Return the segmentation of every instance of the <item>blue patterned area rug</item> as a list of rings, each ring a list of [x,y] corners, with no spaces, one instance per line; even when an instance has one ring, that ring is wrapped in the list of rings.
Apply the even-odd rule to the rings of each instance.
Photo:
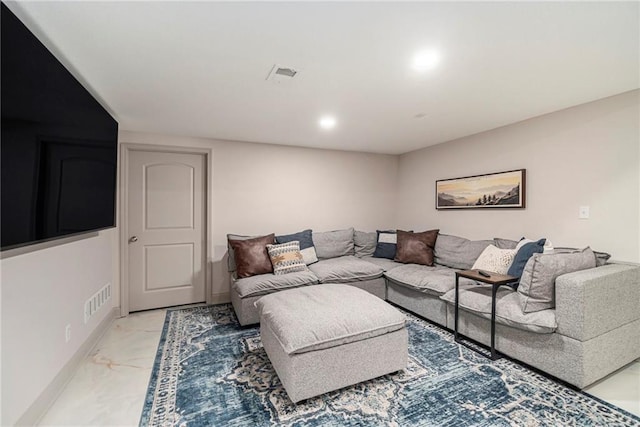
[[[640,418],[585,394],[571,389],[506,359],[493,362],[454,342],[452,334],[407,313],[410,362],[406,370],[313,398],[293,405],[287,396],[261,345],[258,327],[241,328],[230,304],[168,310],[140,422],[142,426],[441,426],[640,426]]]

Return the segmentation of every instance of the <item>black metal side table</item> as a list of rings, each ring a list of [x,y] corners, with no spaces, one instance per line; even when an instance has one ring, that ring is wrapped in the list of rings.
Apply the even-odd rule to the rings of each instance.
[[[456,277],[455,284],[455,293],[454,336],[455,341],[475,351],[492,360],[496,360],[502,357],[495,351],[495,326],[496,296],[497,290],[500,286],[505,285],[512,284],[518,281],[517,277],[490,272],[488,277],[481,275],[478,270],[463,270],[455,273]],[[459,277],[466,278],[487,284],[492,285],[492,298],[491,321],[491,335],[490,356],[488,356],[466,342],[461,337],[458,332],[459,304]]]

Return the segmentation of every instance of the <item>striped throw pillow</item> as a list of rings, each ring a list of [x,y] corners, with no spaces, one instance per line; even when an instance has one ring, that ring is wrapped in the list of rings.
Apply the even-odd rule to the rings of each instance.
[[[268,244],[267,248],[273,267],[274,275],[281,275],[296,272],[308,271],[308,269],[303,259],[298,240],[281,244]]]

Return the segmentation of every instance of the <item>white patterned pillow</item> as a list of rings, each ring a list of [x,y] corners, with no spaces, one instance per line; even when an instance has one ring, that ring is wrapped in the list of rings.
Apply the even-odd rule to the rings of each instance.
[[[485,249],[474,263],[472,269],[477,269],[484,270],[500,274],[507,274],[509,267],[513,261],[517,252],[515,249],[500,249],[493,245],[489,245]]]
[[[307,271],[308,269],[301,254],[298,240],[280,244],[267,244],[267,250],[273,267],[274,275],[281,275],[289,273]]]

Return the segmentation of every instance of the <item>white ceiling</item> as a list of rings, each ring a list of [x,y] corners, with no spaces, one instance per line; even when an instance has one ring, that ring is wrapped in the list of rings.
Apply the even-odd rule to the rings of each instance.
[[[9,5],[63,60],[117,118],[121,129],[222,139],[396,154],[447,141],[640,87],[639,2],[441,3],[233,2],[24,2]],[[438,48],[442,58],[439,67],[423,75],[410,68],[412,55],[424,48]],[[265,80],[274,64],[294,67],[300,73],[288,83],[278,84]],[[338,125],[330,131],[321,130],[316,123],[322,114],[334,114]]]

